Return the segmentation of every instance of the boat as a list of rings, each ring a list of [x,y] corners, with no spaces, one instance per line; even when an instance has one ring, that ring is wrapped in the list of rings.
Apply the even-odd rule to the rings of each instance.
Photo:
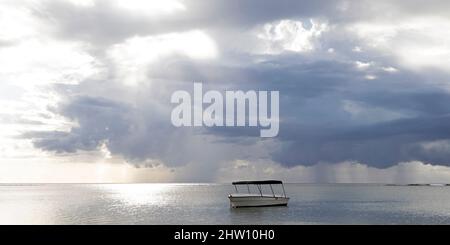
[[[229,193],[228,197],[230,201],[230,206],[234,208],[247,207],[257,207],[280,206],[287,206],[289,199],[286,195],[285,189],[282,181],[278,180],[260,180],[258,181],[242,181],[232,182],[232,185],[235,187],[236,193],[230,194]],[[273,185],[281,185],[283,194],[277,194],[274,192]],[[263,193],[263,186],[267,186],[267,184],[270,188],[272,194],[267,194]],[[247,193],[239,193],[238,186],[247,186]],[[249,186],[256,186],[258,191],[257,193],[252,193]]]

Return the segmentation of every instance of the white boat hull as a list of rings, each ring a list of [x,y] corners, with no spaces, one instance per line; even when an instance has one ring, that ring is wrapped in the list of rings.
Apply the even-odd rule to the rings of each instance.
[[[253,195],[255,196],[245,195],[229,195],[230,203],[231,207],[235,208],[244,207],[258,207],[279,206],[287,206],[289,199],[288,197],[276,196],[261,196]]]

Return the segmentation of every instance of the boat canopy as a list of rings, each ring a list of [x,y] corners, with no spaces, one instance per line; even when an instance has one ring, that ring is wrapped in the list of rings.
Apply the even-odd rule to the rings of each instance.
[[[269,185],[272,193],[273,197],[275,197],[275,193],[272,187],[272,185],[276,185],[281,184],[283,191],[284,198],[285,197],[287,197],[285,191],[284,186],[282,181],[278,180],[261,180],[257,181],[240,181],[232,182],[232,184],[235,188],[237,194],[238,193],[238,189],[237,186],[240,185],[246,185],[249,194],[251,193],[249,185],[256,185],[261,196],[262,197],[263,196],[262,185]]]
[[[267,185],[274,184],[282,184],[282,181],[278,180],[262,180],[260,181],[240,181],[232,182],[233,185],[250,185],[248,184],[260,185],[269,184]]]

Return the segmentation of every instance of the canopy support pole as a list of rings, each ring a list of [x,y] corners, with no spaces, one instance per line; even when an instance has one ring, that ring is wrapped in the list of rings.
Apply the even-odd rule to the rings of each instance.
[[[257,187],[260,193],[261,197],[263,196],[261,186],[259,185],[257,185]]]
[[[247,183],[248,194],[250,194],[250,189],[248,184]]]
[[[284,185],[283,183],[282,186],[283,192],[285,199],[287,197],[285,192]]]

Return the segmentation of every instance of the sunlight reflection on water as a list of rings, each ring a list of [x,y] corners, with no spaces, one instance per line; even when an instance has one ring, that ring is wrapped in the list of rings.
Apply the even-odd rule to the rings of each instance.
[[[169,196],[166,194],[177,187],[176,185],[168,184],[122,184],[118,185],[112,184],[113,185],[107,184],[103,185],[99,185],[99,189],[104,191],[110,194],[113,199],[121,200],[124,204],[133,206],[134,205],[165,205],[169,200]]]

